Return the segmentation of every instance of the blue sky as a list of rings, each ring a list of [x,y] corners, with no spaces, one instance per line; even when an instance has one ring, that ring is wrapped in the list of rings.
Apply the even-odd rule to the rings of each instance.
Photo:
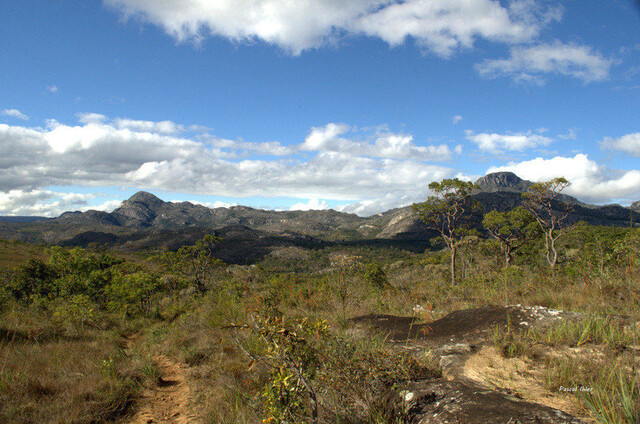
[[[496,170],[510,170],[527,179],[542,180],[564,175],[573,182],[568,192],[587,202],[628,204],[640,198],[640,6],[631,0],[512,0],[334,0],[156,1],[150,0],[24,1],[6,3],[0,16],[0,215],[56,215],[65,210],[112,209],[137,190],[148,190],[167,200],[191,200],[215,207],[236,204],[280,209],[333,208],[367,215],[425,199],[428,182],[454,176],[472,179]]]

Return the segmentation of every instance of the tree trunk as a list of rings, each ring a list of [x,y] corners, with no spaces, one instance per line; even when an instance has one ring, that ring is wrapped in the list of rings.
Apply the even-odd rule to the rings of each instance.
[[[546,232],[545,233],[545,239],[546,257],[547,261],[553,271],[555,265],[551,258],[551,239],[550,235]]]
[[[450,266],[451,280],[451,286],[453,287],[455,284],[455,270],[456,250],[455,245],[454,247],[452,242],[451,251],[451,262]]]
[[[511,249],[508,247],[506,247],[505,250],[505,268],[508,267],[509,267],[512,257],[511,253]]]
[[[552,258],[550,263],[552,269],[555,269],[555,265],[557,264],[558,254],[556,249],[555,246],[556,239],[552,238],[550,238],[550,249],[552,254]]]

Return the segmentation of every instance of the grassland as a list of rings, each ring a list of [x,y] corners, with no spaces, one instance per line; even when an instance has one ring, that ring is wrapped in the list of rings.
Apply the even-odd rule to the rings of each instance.
[[[213,264],[205,270],[203,291],[192,285],[194,268],[170,265],[155,253],[128,258],[108,251],[117,260],[105,259],[102,252],[76,251],[72,256],[25,244],[3,242],[0,248],[0,262],[3,266],[0,299],[0,422],[131,422],[145,389],[159,382],[157,358],[161,355],[183,365],[191,395],[188,408],[206,423],[311,422],[315,414],[317,422],[368,423],[402,422],[402,405],[382,395],[411,379],[436,377],[441,370],[427,349],[419,355],[407,353],[380,336],[355,328],[349,318],[372,313],[417,317],[429,322],[455,310],[488,305],[536,305],[576,313],[577,319],[529,329],[506,326],[494,329],[489,341],[504,358],[526,358],[543,372],[535,377],[551,393],[562,387],[591,387],[590,392],[565,394],[585,418],[604,423],[637,423],[639,406],[638,351],[640,291],[636,232],[616,233],[607,239],[607,229],[589,229],[600,238],[584,243],[584,229],[564,238],[562,265],[553,273],[544,265],[539,242],[521,250],[507,269],[495,245],[481,239],[470,242],[459,259],[458,284],[450,286],[446,251],[416,253],[382,247],[350,246],[313,250],[297,248],[277,250],[251,266]],[[51,290],[21,296],[16,288],[25,288],[29,259],[39,259],[52,270]]]

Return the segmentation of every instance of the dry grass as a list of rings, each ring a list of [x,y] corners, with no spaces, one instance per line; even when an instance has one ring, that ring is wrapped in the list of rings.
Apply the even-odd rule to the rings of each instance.
[[[35,325],[35,320],[42,317],[42,312],[21,308],[11,313],[5,314],[0,342],[0,422],[13,423],[79,423],[112,422],[127,412],[140,390],[141,375],[137,369],[137,362],[123,351],[119,334],[113,331],[89,330],[81,337],[66,337],[63,332],[52,327]],[[15,316],[18,312],[22,319],[17,326]]]

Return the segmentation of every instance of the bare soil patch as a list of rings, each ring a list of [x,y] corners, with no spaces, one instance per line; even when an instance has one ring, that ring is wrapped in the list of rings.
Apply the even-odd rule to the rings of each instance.
[[[156,382],[155,386],[147,388],[139,402],[137,411],[129,422],[130,424],[170,423],[181,424],[198,422],[197,416],[191,412],[189,406],[190,392],[186,381],[186,366],[164,356],[158,356],[154,358],[161,375]]]
[[[132,424],[183,424],[200,422],[190,405],[190,389],[187,383],[187,365],[176,361],[164,355],[158,355],[152,358],[159,371],[159,376],[151,387],[147,387],[138,401],[135,408],[135,413],[127,423]],[[138,338],[138,334],[126,336],[124,341],[125,349],[130,349]]]

